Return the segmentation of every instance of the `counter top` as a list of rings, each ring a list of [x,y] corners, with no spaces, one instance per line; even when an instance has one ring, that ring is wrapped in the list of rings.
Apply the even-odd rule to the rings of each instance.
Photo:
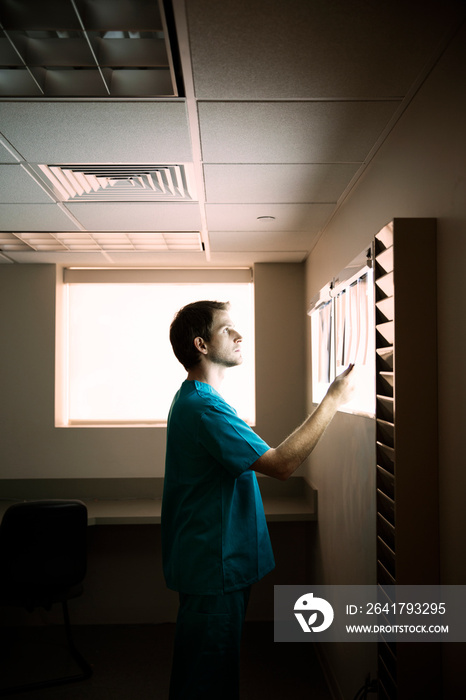
[[[88,509],[88,525],[149,524],[161,524],[161,499],[145,499],[93,500],[83,499]],[[316,519],[316,512],[304,498],[288,497],[265,497],[263,501],[267,521],[273,522],[280,521],[299,521]],[[0,501],[0,520],[6,510],[14,502],[10,501]]]
[[[269,479],[260,478],[259,481],[262,494],[266,518],[268,522],[287,521],[311,521],[317,519],[317,493],[301,478],[293,478],[284,483]],[[88,509],[88,526],[99,525],[142,524],[161,524],[161,496],[150,498],[101,498],[75,496],[85,503]],[[19,498],[0,499],[0,520],[8,507],[15,502],[20,502]],[[65,496],[51,493],[49,497],[41,494],[34,497],[39,498],[58,498],[62,497],[71,498],[69,494]],[[23,500],[34,500],[30,497]]]

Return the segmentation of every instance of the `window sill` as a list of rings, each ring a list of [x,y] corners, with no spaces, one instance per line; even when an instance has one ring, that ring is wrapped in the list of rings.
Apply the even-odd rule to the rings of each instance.
[[[67,423],[55,423],[55,428],[125,428],[167,428],[167,421],[92,421],[86,420],[84,421],[71,421]]]

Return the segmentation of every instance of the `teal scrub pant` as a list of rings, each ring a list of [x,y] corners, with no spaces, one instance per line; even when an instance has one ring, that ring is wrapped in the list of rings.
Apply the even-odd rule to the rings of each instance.
[[[219,595],[196,595],[180,594],[180,606],[177,619],[172,670],[171,675],[169,700],[239,700],[239,665],[241,636],[250,592],[250,587],[236,592]]]

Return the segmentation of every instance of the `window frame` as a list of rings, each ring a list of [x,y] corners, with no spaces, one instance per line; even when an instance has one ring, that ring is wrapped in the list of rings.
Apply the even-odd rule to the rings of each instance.
[[[62,267],[57,270],[56,303],[56,342],[55,365],[55,428],[85,428],[166,427],[166,419],[105,419],[99,420],[70,418],[69,411],[70,400],[69,385],[69,327],[68,322],[69,288],[70,284],[103,284],[107,283],[120,284],[195,285],[241,284],[249,286],[252,310],[251,328],[252,338],[247,340],[250,344],[249,377],[252,378],[253,405],[251,413],[245,418],[250,425],[255,425],[256,400],[255,393],[254,320],[254,290],[252,268],[149,268],[144,269],[108,268],[72,268]],[[181,381],[186,377],[185,370],[179,364]],[[193,301],[202,296],[193,296]]]

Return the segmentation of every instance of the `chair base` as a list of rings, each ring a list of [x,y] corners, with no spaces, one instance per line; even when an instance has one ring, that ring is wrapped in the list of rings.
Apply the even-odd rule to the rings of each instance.
[[[0,697],[6,697],[18,693],[46,688],[76,682],[84,681],[92,676],[93,670],[89,663],[82,656],[75,646],[72,636],[67,602],[65,599],[62,604],[64,623],[64,627],[68,650],[72,658],[80,670],[80,673],[50,679],[11,686],[6,688],[0,689]]]

